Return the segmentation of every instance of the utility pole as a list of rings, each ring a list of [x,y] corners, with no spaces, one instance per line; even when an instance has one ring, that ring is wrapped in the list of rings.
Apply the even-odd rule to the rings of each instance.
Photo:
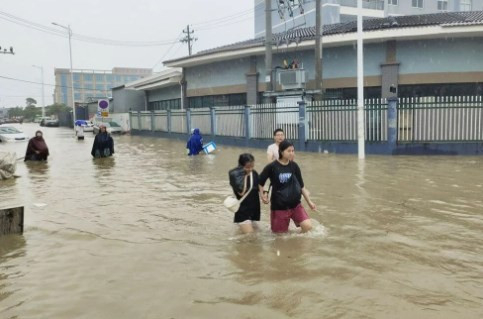
[[[186,28],[186,29],[183,30],[183,33],[187,34],[186,35],[182,40],[181,38],[180,42],[185,43],[189,44],[188,45],[189,56],[193,55],[192,54],[192,48],[193,42],[199,40],[195,37],[192,37],[194,30],[190,30],[190,26],[188,24]]]
[[[75,123],[76,121],[76,111],[75,102],[74,97],[75,99],[74,92],[74,78],[73,73],[72,52],[72,47],[71,42],[72,34],[72,30],[70,27],[70,25],[66,26],[58,24],[59,23],[52,22],[52,24],[60,27],[66,30],[67,30],[68,34],[69,44],[70,67],[71,90],[72,105],[73,115],[73,121],[74,133],[76,129]]]
[[[322,7],[321,0],[316,0],[316,24],[315,47],[315,74],[315,81],[316,83],[315,90],[319,92],[321,98],[323,95],[322,70],[322,38],[323,33],[322,14]]]
[[[265,0],[265,52],[266,50],[265,59],[265,64],[266,74],[265,72],[266,91],[269,92],[273,91],[272,66],[272,15],[271,0]]]
[[[357,112],[358,151],[358,158],[361,160],[365,158],[365,133],[364,110],[364,81],[363,58],[363,33],[362,0],[358,0],[357,32],[357,91],[358,101]]]
[[[42,117],[45,117],[45,96],[44,91],[45,93],[44,86],[44,71],[43,66],[32,65],[32,67],[34,67],[40,69],[41,73],[42,92],[42,96],[41,94],[42,100]]]
[[[12,46],[11,48],[10,46],[9,50],[8,52],[6,48],[4,48],[3,52],[1,49],[1,45],[0,48],[0,53],[3,54],[10,54],[14,55],[15,53]]]

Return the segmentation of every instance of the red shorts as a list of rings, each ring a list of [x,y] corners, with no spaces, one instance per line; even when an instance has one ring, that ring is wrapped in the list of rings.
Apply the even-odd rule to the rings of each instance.
[[[305,220],[309,219],[309,217],[301,203],[299,205],[292,209],[284,210],[279,210],[271,211],[271,230],[276,233],[287,232],[290,224],[290,219],[292,219],[297,227],[299,227],[300,223]]]

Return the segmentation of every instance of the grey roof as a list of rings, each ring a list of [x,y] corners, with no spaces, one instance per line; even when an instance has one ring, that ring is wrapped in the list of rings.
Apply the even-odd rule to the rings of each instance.
[[[387,29],[442,25],[453,25],[476,24],[483,23],[483,11],[474,11],[470,12],[453,12],[418,15],[399,16],[383,18],[365,19],[363,23],[363,27],[364,31],[373,31]],[[215,48],[202,51],[189,57],[184,57],[167,61],[165,63],[180,61],[186,59],[216,53],[263,46],[265,40],[264,36],[254,39],[238,42]],[[305,28],[300,28],[281,33],[273,34],[273,43],[276,45],[283,45],[292,42],[298,42],[315,39],[315,27],[307,27]],[[322,32],[324,36],[357,32],[357,21],[351,21],[353,22],[325,25]]]

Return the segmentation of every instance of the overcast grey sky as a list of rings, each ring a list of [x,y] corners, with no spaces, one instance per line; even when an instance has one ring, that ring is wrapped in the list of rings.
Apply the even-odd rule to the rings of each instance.
[[[0,75],[35,82],[41,82],[40,70],[31,65],[44,66],[45,83],[54,84],[54,68],[69,68],[68,38],[55,35],[19,25],[19,18],[51,28],[57,28],[50,23],[55,22],[65,25],[70,24],[74,34],[113,40],[156,42],[171,42],[163,46],[136,47],[110,46],[73,40],[73,65],[75,69],[99,69],[110,70],[114,67],[140,67],[151,68],[166,54],[166,59],[187,55],[187,44],[172,44],[187,24],[193,25],[198,40],[194,45],[194,52],[254,37],[254,30],[253,14],[254,0],[236,0],[138,0],[134,1],[94,0],[2,0],[0,8],[0,47],[14,47],[15,55],[0,55]],[[0,107],[24,106],[26,97],[33,97],[41,104],[41,86],[37,85],[8,80],[0,78]],[[46,105],[52,103],[53,86],[45,86]],[[162,70],[162,64],[158,63],[155,71]]]

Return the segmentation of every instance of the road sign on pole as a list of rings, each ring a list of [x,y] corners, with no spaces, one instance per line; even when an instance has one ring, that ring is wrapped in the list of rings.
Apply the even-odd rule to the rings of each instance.
[[[100,111],[101,116],[104,117],[109,117],[109,100],[107,99],[101,99],[99,100],[98,101],[98,114]]]

